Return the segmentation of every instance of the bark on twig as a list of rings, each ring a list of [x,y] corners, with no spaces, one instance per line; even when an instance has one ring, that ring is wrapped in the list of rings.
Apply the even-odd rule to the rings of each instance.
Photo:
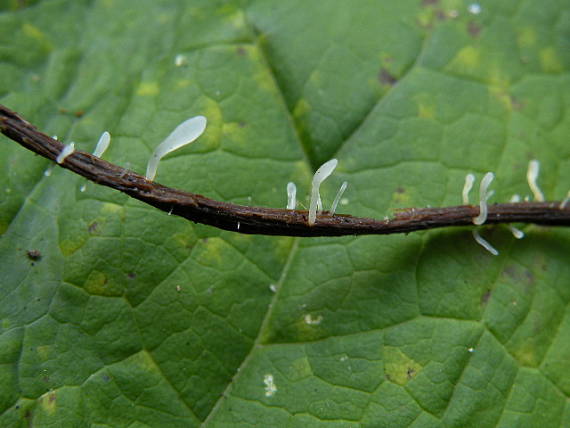
[[[434,208],[411,208],[397,212],[394,218],[386,220],[378,220],[324,212],[318,216],[315,225],[308,225],[308,211],[243,206],[214,200],[198,195],[171,188],[147,180],[141,175],[108,162],[83,151],[75,151],[62,162],[61,166],[74,172],[96,183],[112,188],[173,215],[180,216],[192,221],[240,233],[291,236],[331,236],[406,233],[421,230],[457,226],[470,226],[474,217],[479,214],[479,206],[467,205]],[[531,223],[554,226],[570,226],[570,204],[560,209],[561,202],[522,202],[489,205],[486,224],[513,223]],[[64,146],[62,143],[40,132],[18,114],[0,104],[0,129],[3,134],[28,149],[54,162]]]

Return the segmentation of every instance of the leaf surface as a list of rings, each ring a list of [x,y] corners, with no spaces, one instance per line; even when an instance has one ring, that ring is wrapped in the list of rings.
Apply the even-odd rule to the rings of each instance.
[[[506,227],[484,228],[481,232],[501,253],[495,258],[473,242],[469,228],[424,232],[403,236],[302,239],[242,235],[192,224],[89,182],[58,168],[2,137],[0,152],[0,425],[8,427],[195,427],[256,426],[307,427],[566,426],[570,424],[570,288],[570,235],[567,230],[525,226],[526,239],[516,241]],[[530,159],[541,160],[540,186],[549,200],[561,200],[570,188],[570,7],[563,0],[465,3],[457,0],[346,1],[181,1],[45,0],[2,4],[0,16],[0,103],[20,112],[42,130],[81,150],[93,150],[103,130],[113,135],[105,159],[143,174],[154,147],[186,118],[206,115],[209,128],[198,141],[163,158],[155,180],[166,185],[238,204],[285,207],[287,181],[296,182],[301,203],[307,206],[312,172],[331,157],[339,158],[338,170],[320,188],[327,207],[344,179],[350,184],[338,212],[382,218],[403,207],[459,205],[465,174],[496,172],[494,201],[507,201],[513,194],[530,195],[524,176]]]

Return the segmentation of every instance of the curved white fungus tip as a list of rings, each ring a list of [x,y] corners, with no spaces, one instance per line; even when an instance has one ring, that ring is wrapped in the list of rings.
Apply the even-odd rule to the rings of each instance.
[[[500,253],[487,241],[480,235],[478,230],[473,230],[472,233],[474,238],[476,242],[492,254],[496,256]]]
[[[462,200],[464,205],[468,205],[469,203],[469,194],[473,186],[475,180],[475,176],[472,174],[467,174],[465,178],[465,181],[462,193]]]
[[[86,186],[88,185],[84,184],[80,187],[80,192],[85,192],[86,190]]]
[[[178,67],[182,66],[187,64],[187,59],[185,55],[179,54],[175,56],[175,65]]]
[[[517,228],[511,225],[508,225],[508,227],[516,239],[520,239],[524,238],[525,235],[524,232]]]
[[[316,221],[317,210],[322,208],[322,204],[319,189],[322,182],[332,174],[338,163],[338,159],[331,159],[323,164],[315,173],[312,182],[312,186],[308,221],[309,225],[314,225]]]
[[[487,201],[495,192],[488,192],[488,188],[490,184],[494,178],[494,174],[491,172],[487,172],[483,178],[480,185],[479,195],[480,201],[480,214],[472,220],[475,225],[480,225],[484,224],[487,218],[487,212],[488,208],[487,205]]]
[[[93,155],[97,157],[101,157],[107,149],[108,148],[110,143],[111,137],[109,132],[106,131],[101,134],[95,149],[93,153]]]
[[[348,185],[348,181],[344,181],[341,185],[333,202],[330,211],[331,215],[334,215],[339,202]]]
[[[207,123],[207,119],[203,116],[196,116],[185,121],[178,125],[170,135],[156,147],[147,164],[146,179],[150,181],[154,180],[160,159],[167,154],[196,140],[205,130]]]
[[[518,203],[522,200],[521,199],[520,195],[516,194],[515,194],[511,197],[510,202],[511,203]]]
[[[528,167],[527,174],[527,180],[530,188],[533,194],[535,200],[543,203],[545,199],[543,194],[536,182],[539,174],[540,168],[540,164],[538,160],[531,160]]]
[[[291,182],[290,181],[287,185],[287,197],[288,195],[287,209],[291,210],[295,210],[296,206],[296,187],[295,183]]]
[[[564,209],[567,204],[570,200],[570,190],[567,194],[566,198],[562,201],[559,207],[560,209]]]
[[[58,156],[57,155],[56,161],[58,164],[62,164],[68,156],[72,154],[75,150],[74,143],[72,142],[64,146],[64,147]]]

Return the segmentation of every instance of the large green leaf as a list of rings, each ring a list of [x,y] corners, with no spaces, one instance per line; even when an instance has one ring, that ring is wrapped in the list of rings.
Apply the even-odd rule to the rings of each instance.
[[[482,231],[501,254],[494,258],[474,242],[468,229],[445,230],[401,236],[319,239],[247,236],[192,224],[90,183],[59,167],[48,176],[49,163],[2,137],[0,148],[0,380],[1,427],[187,427],[258,426],[289,427],[570,426],[570,234],[564,230],[527,226],[525,240],[516,241],[505,227]],[[156,179],[166,185],[241,204],[284,207],[287,181],[296,181],[301,195],[307,194],[313,169],[333,156],[339,159],[338,171],[323,187],[325,202],[329,204],[342,179],[350,183],[341,212],[382,218],[401,206],[458,205],[465,173],[496,172],[496,200],[508,200],[513,193],[529,194],[524,175],[529,159],[541,160],[540,184],[549,199],[562,199],[570,186],[570,5],[565,0],[492,0],[471,4],[457,0],[342,1],[260,0],[254,1],[46,0],[37,2],[3,1],[0,16],[0,102],[22,113],[40,128],[83,150],[92,150],[104,129],[114,136],[106,160],[143,172],[151,150],[181,121],[198,113],[207,116],[210,125],[199,141],[163,159]]]

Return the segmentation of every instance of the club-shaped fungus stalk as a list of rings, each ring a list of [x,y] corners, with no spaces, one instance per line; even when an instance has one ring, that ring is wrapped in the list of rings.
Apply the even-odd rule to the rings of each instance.
[[[567,204],[570,200],[570,190],[567,194],[567,195],[563,201],[561,203],[559,207],[560,209],[564,209]]]
[[[537,184],[536,181],[538,177],[540,169],[540,164],[538,160],[531,160],[528,167],[527,174],[527,180],[530,188],[533,194],[535,200],[539,202],[544,202],[545,200],[544,196]]]
[[[516,239],[520,239],[524,238],[525,235],[523,231],[511,225],[507,225],[507,226],[512,233],[513,235]]]
[[[314,225],[316,221],[317,211],[322,209],[322,203],[319,190],[321,183],[332,174],[338,163],[337,159],[331,159],[323,164],[315,173],[312,182],[312,188],[311,193],[309,213],[308,224],[310,225]]]
[[[148,161],[146,173],[146,180],[153,181],[155,177],[160,159],[169,153],[195,141],[204,131],[208,120],[203,116],[196,116],[185,121],[178,125],[168,137],[158,145]]]
[[[102,157],[102,156],[109,146],[111,139],[110,133],[106,131],[101,134],[95,149],[93,153],[94,156],[98,157]]]
[[[58,164],[62,164],[68,156],[72,154],[75,150],[74,143],[72,142],[64,146],[64,147],[58,156],[57,155],[56,161]]]
[[[348,185],[348,181],[344,181],[341,185],[333,202],[331,206],[330,213],[332,215],[336,214],[335,213],[340,200],[346,189]]]
[[[500,253],[487,241],[480,235],[478,230],[474,229],[472,232],[474,238],[476,242],[492,254],[496,256]]]
[[[296,206],[296,187],[295,183],[291,182],[290,181],[287,185],[287,197],[288,195],[287,209],[291,210],[295,210]]]
[[[468,205],[469,203],[469,194],[473,186],[475,180],[475,176],[472,174],[467,174],[465,178],[465,182],[462,193],[462,200],[464,205]]]
[[[488,188],[490,184],[494,178],[494,174],[491,172],[487,172],[483,178],[480,185],[479,195],[480,201],[480,214],[472,220],[475,225],[480,225],[484,224],[487,218],[487,201],[495,192],[488,192]]]

